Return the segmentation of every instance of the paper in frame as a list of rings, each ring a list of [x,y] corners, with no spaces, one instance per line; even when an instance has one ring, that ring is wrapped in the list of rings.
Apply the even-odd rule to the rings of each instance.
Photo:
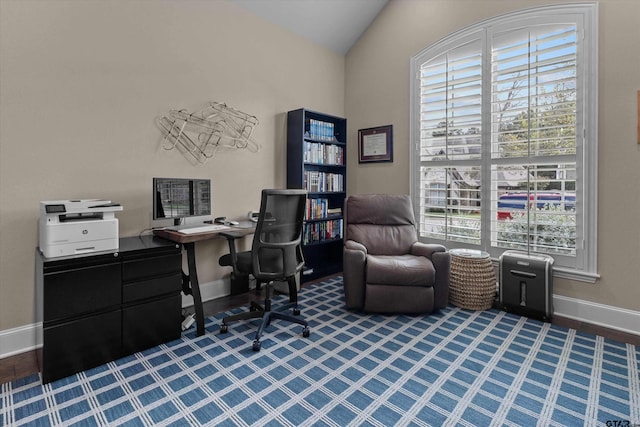
[[[362,129],[358,130],[359,152],[359,163],[389,162],[393,162],[393,129],[392,125],[387,125],[372,128]]]

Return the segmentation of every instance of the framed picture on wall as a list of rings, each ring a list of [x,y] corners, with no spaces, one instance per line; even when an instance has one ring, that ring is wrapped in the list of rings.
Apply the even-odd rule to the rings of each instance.
[[[358,130],[359,152],[359,163],[388,162],[393,162],[393,125],[387,125],[372,128],[362,129]]]

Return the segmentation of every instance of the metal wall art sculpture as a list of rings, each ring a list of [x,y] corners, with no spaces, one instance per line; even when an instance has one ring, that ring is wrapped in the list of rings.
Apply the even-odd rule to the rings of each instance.
[[[187,159],[197,164],[203,164],[216,154],[219,149],[245,149],[255,153],[262,147],[250,137],[254,128],[258,123],[258,119],[254,116],[229,107],[224,103],[210,102],[208,106],[199,112],[191,113],[186,110],[170,110],[169,115],[158,118],[158,125],[164,137],[162,147],[167,150],[177,149],[183,153]]]

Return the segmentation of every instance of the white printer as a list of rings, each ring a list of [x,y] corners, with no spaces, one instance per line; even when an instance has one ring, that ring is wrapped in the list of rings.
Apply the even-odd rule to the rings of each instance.
[[[118,220],[115,216],[115,212],[123,210],[122,206],[107,200],[95,199],[80,200],[40,201],[39,238],[39,246],[44,256],[48,258],[113,250],[117,251],[119,247],[119,233]]]

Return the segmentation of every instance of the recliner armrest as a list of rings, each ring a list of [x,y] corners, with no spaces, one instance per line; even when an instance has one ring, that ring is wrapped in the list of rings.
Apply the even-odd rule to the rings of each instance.
[[[432,262],[436,271],[436,281],[434,285],[434,309],[438,310],[446,307],[448,302],[449,294],[450,268],[451,259],[450,254],[447,250],[443,252],[433,252]]]
[[[344,244],[344,249],[351,250],[355,250],[359,251],[364,252],[365,256],[367,254],[367,250],[365,246],[364,245],[353,240],[346,240]]]
[[[426,257],[430,259],[432,258],[433,253],[438,252],[446,252],[447,250],[445,246],[438,244],[431,244],[420,242],[415,242],[411,248],[411,254],[413,255]]]
[[[364,307],[365,285],[366,274],[365,274],[367,251],[366,247],[360,243],[352,240],[347,240],[344,242],[343,255],[343,278],[346,306],[351,309],[361,309]]]

